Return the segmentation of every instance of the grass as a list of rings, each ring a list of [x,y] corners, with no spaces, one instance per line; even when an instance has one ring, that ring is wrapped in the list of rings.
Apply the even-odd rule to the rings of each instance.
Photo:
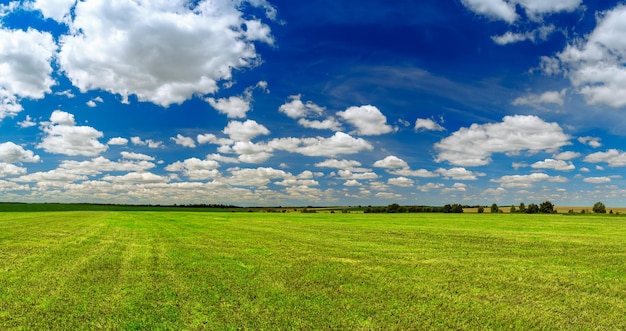
[[[146,330],[233,330],[342,329],[359,330],[404,329],[535,329],[626,330],[626,220],[618,217],[569,217],[561,215],[419,214],[303,214],[79,211],[75,212],[0,213],[0,329],[45,330],[141,329]]]

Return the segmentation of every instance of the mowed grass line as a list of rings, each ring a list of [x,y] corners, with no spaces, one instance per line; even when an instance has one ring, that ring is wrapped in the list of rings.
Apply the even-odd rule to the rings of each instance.
[[[47,330],[140,329],[207,330],[340,329],[577,329],[626,330],[626,219],[615,217],[569,217],[561,215],[339,214],[300,214],[148,212],[0,213],[0,329]]]

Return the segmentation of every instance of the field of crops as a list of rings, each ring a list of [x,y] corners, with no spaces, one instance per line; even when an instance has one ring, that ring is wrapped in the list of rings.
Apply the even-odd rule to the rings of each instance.
[[[78,211],[74,212],[0,212],[0,329],[46,330],[143,329],[206,329],[210,330],[339,329],[353,330],[386,329],[571,329],[626,330],[626,218],[614,216],[587,216],[498,214],[354,214],[141,212],[129,211]]]

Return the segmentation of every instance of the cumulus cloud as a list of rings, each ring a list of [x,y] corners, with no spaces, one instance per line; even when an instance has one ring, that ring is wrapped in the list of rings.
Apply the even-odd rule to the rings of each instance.
[[[237,141],[249,141],[260,135],[267,135],[271,132],[264,126],[260,124],[253,120],[246,120],[245,122],[233,121],[229,122],[225,129],[223,131],[225,134],[229,135],[232,140]]]
[[[191,148],[195,148],[196,146],[194,139],[189,137],[186,137],[178,133],[176,137],[170,137],[170,140],[175,142],[178,145],[185,147]]]
[[[454,165],[465,166],[479,166],[489,164],[493,153],[505,153],[511,155],[517,154],[523,151],[535,152],[544,151],[556,151],[561,147],[569,144],[569,137],[557,123],[548,123],[536,116],[514,115],[516,116],[504,116],[502,123],[473,124],[468,128],[462,128],[448,137],[435,144],[435,148],[439,153],[436,158],[437,162],[447,161]]]
[[[583,179],[584,182],[596,184],[608,183],[611,182],[611,178],[609,177],[588,177]]]
[[[0,143],[0,162],[7,163],[32,162],[40,162],[40,156],[36,155],[32,151],[26,150],[22,147],[12,142],[6,142],[4,143]]]
[[[537,106],[543,104],[553,104],[563,106],[564,102],[564,98],[567,90],[563,89],[560,91],[548,91],[541,94],[531,94],[517,98],[511,103],[516,106],[525,105]]]
[[[33,9],[38,10],[43,14],[44,18],[50,18],[58,22],[68,22],[71,8],[76,4],[76,0],[34,0],[31,5]]]
[[[148,172],[132,172],[127,174],[119,176],[107,175],[102,178],[102,180],[111,182],[116,183],[138,184],[155,183],[165,183],[170,180],[166,177],[158,175]]]
[[[387,119],[377,107],[369,105],[357,107],[350,107],[345,111],[336,113],[337,115],[352,125],[356,128],[355,133],[361,135],[381,135],[393,131],[393,128],[387,124]]]
[[[107,143],[107,145],[112,145],[123,146],[128,144],[128,139],[120,137],[114,137],[116,138],[111,138]]]
[[[555,31],[554,25],[550,25],[546,26],[542,26],[536,29],[529,31],[520,33],[516,33],[509,31],[502,35],[496,36],[492,36],[492,40],[499,45],[504,45],[521,42],[527,40],[535,43],[547,40],[550,35]]]
[[[58,56],[59,64],[72,83],[82,91],[101,89],[120,95],[127,103],[129,95],[135,95],[141,101],[147,101],[166,107],[172,104],[181,103],[195,95],[205,95],[217,91],[219,81],[231,81],[233,70],[254,67],[259,63],[260,59],[255,49],[255,42],[273,44],[270,28],[255,17],[248,17],[239,10],[243,2],[255,7],[265,8],[271,19],[276,14],[265,0],[221,1],[202,1],[192,4],[181,0],[156,2],[147,0],[132,1],[128,0],[118,1],[92,0],[76,2],[73,20],[68,22],[70,34],[60,37],[61,48]]]
[[[493,19],[497,19],[505,21],[509,23],[515,22],[518,18],[518,16],[515,9],[515,5],[503,0],[460,0],[467,8],[476,13]]]
[[[550,176],[544,173],[534,173],[529,175],[518,175],[504,176],[498,179],[491,179],[492,182],[500,183],[501,186],[505,188],[532,188],[534,183],[543,181],[556,182],[565,182],[569,181],[564,177],[560,176]]]
[[[23,109],[20,103],[21,98],[42,99],[46,93],[51,93],[51,87],[57,83],[51,76],[53,71],[51,62],[58,47],[50,33],[38,31],[30,28],[26,31],[20,30],[11,30],[0,28],[0,121],[7,117],[13,117]]]
[[[395,156],[391,155],[384,159],[376,161],[373,166],[375,167],[387,169],[390,174],[401,176],[418,177],[428,178],[429,177],[438,177],[440,174],[423,169],[411,170],[407,162]]]
[[[405,187],[410,187],[414,185],[414,181],[413,180],[406,177],[398,177],[396,178],[392,178],[388,179],[387,183],[394,186]]]
[[[534,21],[541,21],[543,16],[560,12],[570,12],[575,10],[580,7],[582,0],[460,0],[466,7],[477,14],[485,16],[492,19],[501,20],[511,24],[518,20],[520,16],[516,13],[516,4],[525,10],[527,16]]]
[[[424,119],[418,118],[415,123],[414,130],[418,132],[423,131],[445,131],[445,128],[440,125],[433,120],[431,119]]]
[[[20,128],[26,128],[36,126],[37,123],[36,123],[32,121],[33,119],[29,116],[31,115],[26,115],[26,117],[24,121],[21,121],[17,123]]]
[[[155,160],[155,158],[146,154],[123,151],[120,153],[123,159],[136,160],[151,161]]]
[[[626,166],[626,153],[615,149],[610,149],[605,152],[597,152],[589,155],[584,158],[583,162],[594,163],[607,163],[611,167],[621,167]]]
[[[462,183],[454,183],[452,187],[442,189],[442,193],[459,192],[466,192],[467,190],[467,185]]]
[[[595,137],[585,136],[587,137],[579,137],[578,140],[581,143],[590,146],[594,148],[598,148],[602,146],[602,145],[600,142],[601,138]]]
[[[368,142],[361,138],[355,138],[343,132],[336,132],[333,136],[326,138],[322,137],[304,138],[300,138],[274,139],[269,145],[276,149],[284,150],[309,156],[325,156],[332,157],[344,154],[355,154],[365,150],[373,150],[374,147]]]
[[[278,110],[291,118],[298,119],[298,124],[307,128],[320,129],[324,129],[336,131],[341,131],[341,125],[334,117],[326,116],[325,120],[309,119],[310,118],[317,118],[325,116],[326,111],[324,107],[319,106],[310,101],[303,103],[301,99],[301,95],[293,95],[289,97],[290,101],[280,106]]]
[[[27,170],[26,168],[20,167],[13,164],[2,162],[0,162],[0,177],[2,177],[17,176],[26,174]]]
[[[567,162],[563,160],[550,159],[546,159],[543,161],[539,161],[531,165],[532,168],[537,169],[550,169],[562,171],[570,171],[575,169],[575,167],[572,162]]]
[[[175,172],[181,172],[187,177],[192,180],[203,180],[215,178],[220,176],[220,172],[216,169],[219,167],[219,163],[213,160],[202,160],[195,158],[191,158],[183,161],[178,161],[167,166],[165,168],[166,171]]]
[[[541,66],[546,74],[565,74],[570,80],[573,86],[584,96],[587,103],[595,105],[605,105],[616,108],[626,107],[626,44],[623,37],[626,32],[626,9],[626,5],[619,5],[612,9],[598,14],[598,23],[594,30],[583,37],[575,39],[553,58],[543,58]]]
[[[150,139],[144,140],[137,136],[133,137],[131,137],[131,141],[134,145],[143,146],[147,146],[150,148],[158,148],[162,146],[163,142]]]
[[[43,132],[46,134],[41,143],[37,144],[37,148],[41,148],[50,153],[74,156],[78,155],[87,156],[95,156],[107,150],[108,146],[99,142],[98,139],[102,137],[103,133],[89,126],[75,126],[74,115],[60,110],[56,110],[51,114],[50,123],[42,128]]]
[[[457,168],[445,169],[441,168],[436,171],[438,173],[442,176],[447,179],[460,180],[477,180],[479,176],[484,176],[487,174],[478,172],[473,172],[461,167],[455,167]]]
[[[238,96],[232,96],[228,98],[222,98],[218,99],[212,98],[207,98],[206,101],[221,114],[226,114],[228,118],[245,118],[247,113],[251,108],[250,101]]]
[[[571,160],[575,158],[578,158],[581,154],[577,152],[570,151],[566,151],[555,155],[553,157],[558,160]]]

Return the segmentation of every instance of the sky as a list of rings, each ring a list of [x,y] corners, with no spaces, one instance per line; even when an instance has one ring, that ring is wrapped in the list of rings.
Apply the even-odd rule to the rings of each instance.
[[[0,2],[0,201],[147,204],[233,204],[242,206],[367,205],[519,204],[549,201],[561,206],[592,206],[597,200],[614,207],[626,206],[626,37],[626,4],[620,1],[558,0],[443,0],[397,1],[373,0],[313,1],[265,0],[27,0]]]

